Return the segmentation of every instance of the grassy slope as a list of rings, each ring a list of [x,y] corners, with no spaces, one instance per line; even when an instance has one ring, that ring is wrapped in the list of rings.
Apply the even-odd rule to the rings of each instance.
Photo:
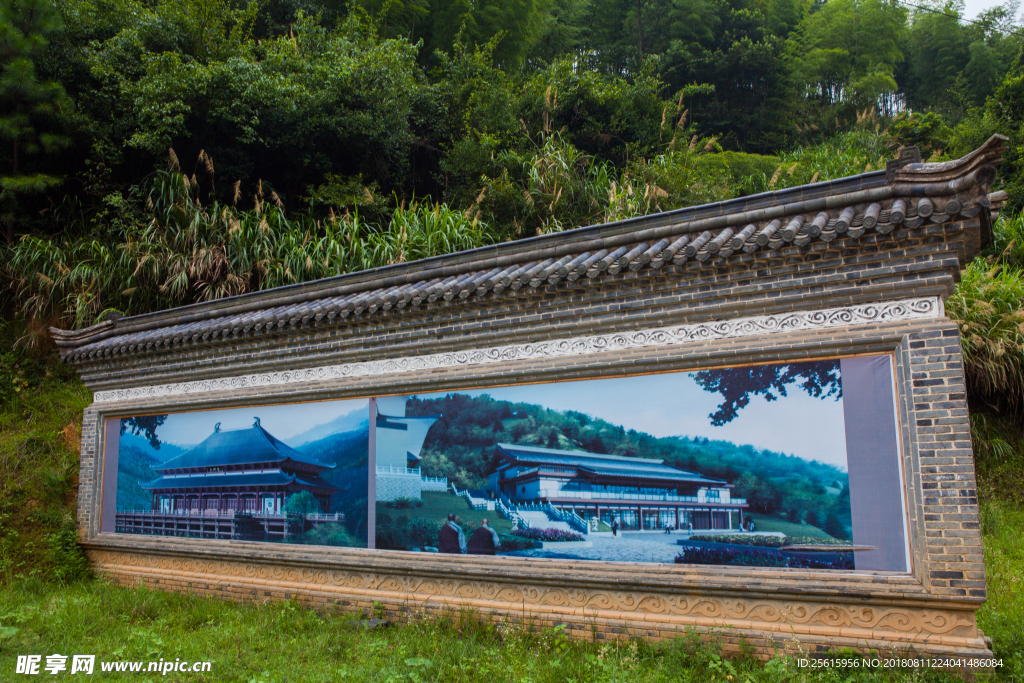
[[[422,497],[424,505],[418,508],[406,509],[389,508],[385,503],[377,503],[377,515],[387,514],[394,519],[402,517],[436,520],[439,527],[449,513],[453,512],[462,518],[462,526],[467,536],[477,529],[482,519],[487,518],[491,526],[500,533],[505,534],[511,532],[511,523],[493,511],[470,509],[467,501],[463,498],[450,493],[434,492],[423,492]]]
[[[804,536],[816,538],[829,539],[833,538],[817,527],[804,523],[794,523],[772,516],[754,513],[744,516],[753,518],[756,531],[767,532],[780,532],[790,536]]]
[[[210,674],[171,674],[158,680],[266,682],[303,681],[631,681],[704,681],[708,680],[759,681],[851,681],[848,673],[799,671],[792,660],[778,659],[766,664],[743,658],[723,663],[709,646],[701,646],[683,636],[676,643],[613,645],[566,641],[557,631],[532,632],[513,626],[488,627],[464,621],[413,623],[395,629],[367,632],[350,628],[346,620],[369,615],[344,613],[321,615],[291,604],[237,605],[206,599],[113,587],[101,581],[74,582],[65,587],[44,580],[70,561],[48,538],[72,521],[77,420],[89,400],[88,392],[74,379],[60,376],[59,367],[40,368],[30,386],[0,407],[0,484],[3,488],[0,559],[6,572],[0,579],[0,681],[11,678],[16,654],[95,653],[102,659],[209,659],[216,662]],[[1024,508],[1001,498],[984,503],[983,520],[991,595],[978,620],[1007,666],[1000,678],[1024,681],[1024,594],[1020,585],[1024,568]],[[442,494],[427,494],[427,506],[414,510],[388,510],[390,514],[441,515],[452,503]],[[908,680],[910,673],[898,671],[855,672],[851,680]],[[458,512],[471,527],[486,513],[466,509]],[[978,471],[1006,479],[1005,467],[988,468],[983,458]],[[958,680],[920,671],[913,679]]]
[[[72,374],[52,361],[40,362],[25,355],[7,351],[8,347],[3,344],[0,348],[0,501],[0,581],[9,580],[15,573],[37,572],[46,575],[54,566],[53,544],[48,542],[48,536],[74,527],[74,506],[78,472],[77,454],[80,444],[81,413],[91,400],[91,394]],[[11,387],[20,387],[22,391],[12,391]]]
[[[993,639],[995,656],[1003,658],[1005,669],[1003,673],[1007,680],[1024,681],[1024,533],[1024,509],[1002,501],[986,501],[982,507],[982,527],[985,546],[986,575],[988,587],[988,601],[978,613],[978,623],[983,632]]]
[[[211,672],[148,677],[128,674],[96,675],[97,680],[113,680],[264,683],[398,681],[578,683],[719,681],[758,682],[799,680],[846,681],[848,676],[829,672],[812,674],[797,670],[794,660],[777,659],[766,665],[746,657],[723,663],[711,645],[702,645],[684,636],[669,644],[648,645],[641,642],[606,644],[567,640],[558,630],[536,631],[508,624],[486,626],[456,615],[449,621],[420,622],[415,614],[400,628],[370,631],[352,628],[351,620],[362,615],[322,615],[290,603],[236,605],[212,599],[166,594],[141,588],[120,590],[99,581],[82,582],[61,591],[36,580],[19,583],[15,590],[0,590],[0,616],[10,635],[0,641],[0,680],[12,679],[15,654],[96,653],[99,659],[142,660],[173,659],[213,661]],[[858,678],[881,681],[908,681],[908,671],[885,671]],[[917,679],[955,681],[954,677],[927,675]]]

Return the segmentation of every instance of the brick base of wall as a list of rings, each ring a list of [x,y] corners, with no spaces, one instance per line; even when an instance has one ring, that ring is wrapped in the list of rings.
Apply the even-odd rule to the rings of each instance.
[[[663,641],[693,631],[715,641],[726,652],[750,651],[765,659],[780,651],[797,655],[849,648],[861,652],[908,652],[931,655],[957,655],[983,658],[992,656],[969,608],[901,605],[889,598],[873,600],[861,596],[851,604],[828,598],[789,600],[773,596],[715,594],[705,590],[666,591],[660,594],[647,591],[567,589],[519,582],[499,571],[492,580],[438,580],[366,567],[366,571],[308,569],[266,562],[215,560],[127,551],[88,550],[95,569],[122,586],[145,585],[149,588],[249,602],[293,599],[315,610],[384,617],[399,622],[469,611],[487,622],[511,621],[542,629],[560,625],[577,638],[609,640],[637,637]]]

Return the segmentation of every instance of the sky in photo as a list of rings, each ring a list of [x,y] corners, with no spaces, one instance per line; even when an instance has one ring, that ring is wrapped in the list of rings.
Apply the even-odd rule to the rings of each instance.
[[[220,422],[222,431],[250,428],[254,423],[254,417],[258,416],[264,429],[280,440],[285,440],[358,409],[368,410],[368,399],[316,402],[310,403],[252,407],[171,414],[157,432],[161,441],[181,446],[196,445],[212,434],[216,423]]]
[[[473,396],[488,394],[494,399],[536,404],[558,411],[573,410],[658,437],[676,436],[703,437],[779,452],[834,465],[845,470],[847,466],[844,421],[842,400],[812,398],[796,385],[789,385],[787,397],[771,402],[754,395],[747,407],[741,409],[735,419],[721,427],[712,426],[709,415],[716,411],[722,394],[704,391],[687,372],[622,378],[508,387],[456,392]],[[443,397],[446,393],[420,396],[426,398]]]

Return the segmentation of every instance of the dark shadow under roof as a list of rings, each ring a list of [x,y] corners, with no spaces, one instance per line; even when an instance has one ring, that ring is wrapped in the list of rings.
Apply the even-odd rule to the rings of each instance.
[[[151,482],[141,485],[144,490],[192,488],[234,487],[249,486],[285,486],[291,484],[307,487],[340,490],[338,487],[317,477],[300,477],[279,471],[273,472],[240,472],[216,473],[205,475],[162,476]]]

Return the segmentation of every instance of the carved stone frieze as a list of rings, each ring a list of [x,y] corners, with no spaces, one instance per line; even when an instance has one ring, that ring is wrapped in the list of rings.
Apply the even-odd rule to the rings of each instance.
[[[826,600],[717,595],[709,591],[658,591],[642,586],[615,590],[549,586],[503,578],[488,580],[461,577],[439,578],[406,573],[391,573],[369,568],[361,572],[347,569],[302,568],[266,562],[234,561],[128,551],[91,549],[88,554],[97,569],[125,582],[137,579],[178,582],[183,590],[213,584],[242,593],[255,588],[262,595],[268,591],[297,596],[329,594],[341,599],[407,606],[441,604],[453,608],[472,608],[488,613],[512,613],[555,617],[564,621],[613,620],[640,626],[654,620],[681,628],[692,626],[751,629],[802,636],[882,639],[926,647],[934,646],[984,650],[984,644],[976,629],[974,615],[969,609],[934,609],[902,605],[891,599],[854,604]]]

